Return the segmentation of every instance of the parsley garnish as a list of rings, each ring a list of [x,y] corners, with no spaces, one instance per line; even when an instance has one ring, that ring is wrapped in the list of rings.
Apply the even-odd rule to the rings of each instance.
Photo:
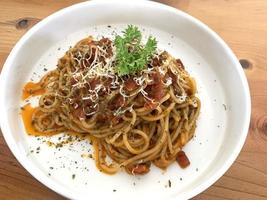
[[[140,31],[137,27],[132,25],[128,25],[127,29],[123,32],[123,37],[118,35],[115,39],[116,55],[116,70],[120,77],[121,76],[135,73],[141,70],[145,69],[149,60],[152,56],[156,49],[157,42],[156,39],[150,36],[149,37],[145,45],[141,44],[142,35]]]

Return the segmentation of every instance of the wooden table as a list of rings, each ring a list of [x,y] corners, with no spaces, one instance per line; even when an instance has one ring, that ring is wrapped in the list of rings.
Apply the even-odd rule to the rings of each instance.
[[[201,20],[218,33],[229,45],[240,60],[248,79],[251,91],[252,101],[252,115],[249,133],[245,144],[239,157],[225,175],[208,189],[193,199],[196,200],[235,200],[239,199],[244,200],[260,200],[267,199],[267,0],[162,0],[162,2],[182,10]],[[0,66],[2,67],[11,49],[23,34],[36,23],[45,17],[60,9],[78,2],[77,0],[0,0]],[[0,134],[0,199],[43,199],[47,200],[52,199],[65,199],[44,186],[36,180],[19,164],[10,151],[3,138],[2,134]]]

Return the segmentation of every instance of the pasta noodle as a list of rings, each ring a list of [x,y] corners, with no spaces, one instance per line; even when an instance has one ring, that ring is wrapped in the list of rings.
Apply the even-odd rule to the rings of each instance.
[[[196,82],[185,70],[181,61],[174,58],[166,51],[155,54],[145,69],[139,72],[130,75],[118,76],[114,68],[115,62],[115,54],[113,42],[107,38],[96,41],[89,37],[77,43],[74,47],[69,49],[59,61],[56,69],[47,73],[39,82],[39,87],[35,87],[30,91],[32,95],[40,90],[44,90],[40,98],[38,107],[34,109],[31,120],[34,130],[42,134],[55,133],[67,131],[72,131],[90,136],[95,152],[94,156],[97,168],[106,173],[113,174],[124,168],[129,174],[144,174],[148,172],[152,163],[163,170],[175,161],[182,148],[194,135],[197,120],[200,110],[200,101],[196,96]],[[112,162],[107,162],[107,157],[111,158]]]

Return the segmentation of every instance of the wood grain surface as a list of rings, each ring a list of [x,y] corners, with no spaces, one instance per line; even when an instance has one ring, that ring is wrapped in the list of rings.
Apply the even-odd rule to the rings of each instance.
[[[262,200],[267,199],[267,0],[162,0],[161,2],[180,9],[201,20],[218,33],[229,45],[241,61],[250,85],[252,100],[252,114],[249,132],[246,142],[239,157],[225,175],[221,178],[207,190],[192,199],[197,200]],[[2,67],[10,51],[15,44],[26,31],[43,18],[60,9],[78,2],[77,0],[0,0],[0,67]],[[11,153],[4,140],[2,134],[0,134],[0,199],[18,199],[22,200],[37,199],[35,200],[43,199],[47,200],[54,199],[65,199],[44,186],[32,177],[18,162]]]

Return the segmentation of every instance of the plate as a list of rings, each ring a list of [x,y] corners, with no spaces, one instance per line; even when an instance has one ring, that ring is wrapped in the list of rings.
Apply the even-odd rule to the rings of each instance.
[[[235,55],[220,37],[205,25],[196,19],[176,9],[155,2],[143,1],[128,2],[120,1],[103,1],[99,0],[81,3],[64,9],[46,18],[36,25],[23,36],[13,49],[6,61],[1,74],[0,93],[1,127],[6,141],[9,147],[18,160],[35,178],[48,187],[66,197],[73,199],[88,199],[88,197],[116,199],[187,199],[193,197],[207,188],[222,176],[235,160],[243,145],[247,134],[250,118],[251,107],[249,89],[244,73]],[[189,72],[196,80],[198,87],[198,95],[203,103],[194,138],[184,148],[192,164],[186,169],[181,169],[175,162],[165,171],[152,167],[151,172],[144,176],[131,176],[122,171],[114,175],[107,175],[100,172],[96,169],[94,162],[89,156],[92,152],[91,145],[86,141],[70,143],[60,148],[49,147],[46,141],[55,142],[67,138],[63,135],[58,135],[50,138],[38,137],[31,137],[26,134],[20,115],[20,107],[26,103],[21,101],[21,96],[23,85],[30,80],[38,81],[45,71],[56,67],[57,61],[69,47],[73,45],[82,38],[91,35],[97,38],[103,36],[114,37],[115,33],[119,33],[129,24],[133,24],[139,27],[145,36],[153,35],[158,41],[159,48],[167,50],[176,57],[181,59]],[[31,103],[36,103],[36,98]]]

